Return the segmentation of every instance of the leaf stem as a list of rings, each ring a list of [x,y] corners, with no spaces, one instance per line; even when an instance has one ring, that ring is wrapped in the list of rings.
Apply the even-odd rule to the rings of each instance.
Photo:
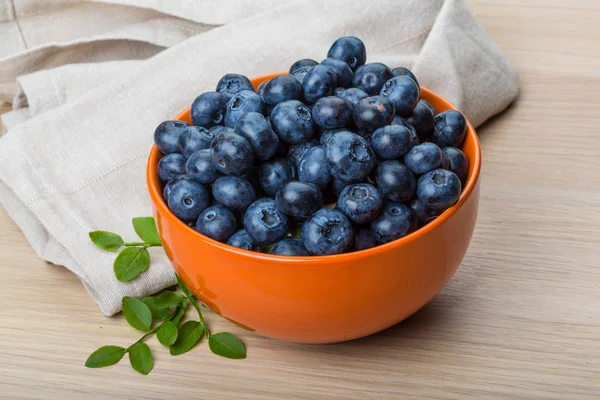
[[[143,341],[150,336],[158,331],[163,325],[166,321],[170,321],[177,313],[178,312],[178,308],[176,308],[173,313],[172,313],[160,322],[162,323],[158,325],[154,328],[145,334],[137,341],[131,345],[126,349],[126,353],[127,352],[134,346]]]
[[[123,244],[123,246],[128,247],[157,247],[162,246],[162,244],[141,242],[127,242]]]
[[[204,319],[202,312],[198,303],[194,297],[192,296],[187,296],[187,297],[197,311],[198,313],[200,322],[206,333],[207,340],[208,339],[209,339],[211,335],[207,325]]]

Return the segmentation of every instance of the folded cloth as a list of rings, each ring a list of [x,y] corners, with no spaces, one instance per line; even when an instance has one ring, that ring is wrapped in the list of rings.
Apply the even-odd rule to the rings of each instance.
[[[212,90],[221,76],[231,71],[252,77],[285,70],[296,60],[302,58],[324,59],[331,43],[341,35],[359,36],[366,44],[368,61],[381,61],[392,67],[403,66],[411,68],[423,85],[441,94],[457,105],[475,126],[505,109],[517,95],[517,79],[513,67],[477,22],[462,0],[371,1],[367,0],[343,1],[297,0],[264,7],[266,1],[235,1],[245,9],[254,9],[250,3],[260,3],[262,10],[249,17],[225,20],[222,13],[213,21],[200,12],[206,19],[197,22],[218,24],[144,61],[127,61],[122,68],[84,64],[42,71],[19,79],[20,88],[14,103],[29,110],[20,114],[5,135],[0,138],[0,200],[40,257],[55,264],[64,265],[79,276],[92,297],[107,316],[119,312],[122,296],[145,296],[174,283],[171,266],[160,249],[151,249],[152,263],[150,269],[131,282],[121,283],[115,279],[112,265],[115,255],[98,249],[89,241],[88,232],[101,229],[117,232],[129,239],[136,237],[130,222],[132,217],[150,215],[151,207],[145,184],[145,163],[152,144],[153,131],[157,124],[174,116],[202,92]],[[72,90],[78,84],[67,77],[86,81],[86,67],[91,74],[106,74],[79,90]],[[185,18],[185,13],[174,10],[169,2],[154,1],[148,4],[170,4],[169,13]],[[203,1],[197,6],[215,9]],[[3,59],[0,68],[10,69]],[[62,99],[57,93],[71,93]]]

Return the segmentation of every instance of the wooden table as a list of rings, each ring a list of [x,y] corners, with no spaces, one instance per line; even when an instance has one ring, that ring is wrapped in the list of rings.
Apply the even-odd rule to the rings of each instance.
[[[104,318],[87,294],[78,279],[66,269],[41,262],[4,211],[0,211],[0,267],[4,275],[0,285],[0,398],[107,398],[149,399],[218,398],[278,399],[351,398],[475,398],[582,399],[600,396],[600,3],[589,0],[474,0],[469,2],[478,18],[516,66],[520,75],[521,97],[510,109],[479,129],[484,158],[480,213],[473,241],[459,271],[440,295],[413,317],[381,333],[349,343],[334,345],[297,345],[265,339],[240,330],[212,314],[207,317],[216,330],[229,329],[242,337],[248,348],[248,360],[232,361],[211,355],[205,344],[182,356],[172,359],[154,338],[149,342],[155,350],[155,367],[149,378],[132,371],[126,360],[113,367],[93,371],[82,366],[89,353],[102,344],[129,344],[139,336],[120,318]]]

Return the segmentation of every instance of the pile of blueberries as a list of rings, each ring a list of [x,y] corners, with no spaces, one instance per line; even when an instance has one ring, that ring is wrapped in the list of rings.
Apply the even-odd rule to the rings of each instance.
[[[415,76],[406,68],[389,68],[381,63],[366,63],[366,48],[357,37],[342,37],[334,42],[322,63],[307,58],[292,64],[288,74],[275,77],[261,84],[255,92],[247,76],[227,73],[217,84],[216,91],[203,93],[195,99],[190,109],[192,125],[179,121],[164,121],[155,130],[154,140],[163,157],[158,164],[158,174],[164,185],[164,199],[174,214],[199,232],[213,239],[242,249],[291,256],[330,255],[366,249],[401,238],[433,220],[458,200],[468,173],[468,161],[459,147],[466,136],[466,120],[460,112],[452,110],[438,113],[430,103],[420,99],[420,87]]]

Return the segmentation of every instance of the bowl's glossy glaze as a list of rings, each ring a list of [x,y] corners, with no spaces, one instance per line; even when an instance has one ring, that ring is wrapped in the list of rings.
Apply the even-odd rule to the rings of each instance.
[[[246,251],[217,242],[200,234],[176,218],[169,210],[162,198],[162,186],[155,170],[161,155],[156,148],[152,148],[147,166],[147,181],[158,229],[166,252],[176,271],[191,290],[215,312],[242,327],[268,337],[289,341],[308,343],[325,343],[345,341],[374,333],[396,324],[412,314],[428,302],[442,289],[458,268],[468,248],[476,221],[479,199],[479,176],[481,161],[479,143],[473,127],[469,124],[466,139],[462,147],[470,163],[468,180],[458,202],[430,224],[399,240],[372,249],[340,255],[315,257],[283,257]],[[449,102],[426,88],[422,88],[422,98],[432,103],[439,112],[454,108]],[[175,118],[190,122],[189,108]],[[253,79],[255,87],[277,74]]]

